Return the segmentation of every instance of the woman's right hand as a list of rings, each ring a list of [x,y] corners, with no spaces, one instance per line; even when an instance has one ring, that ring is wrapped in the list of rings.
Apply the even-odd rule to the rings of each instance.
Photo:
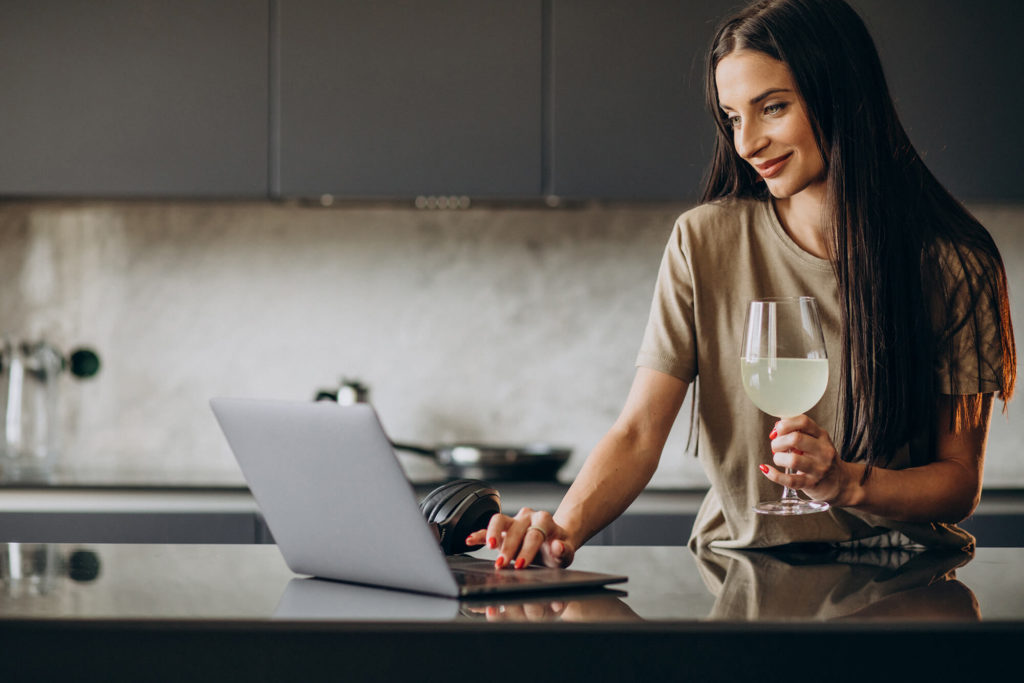
[[[557,524],[550,513],[523,508],[513,518],[503,514],[496,514],[491,517],[487,528],[475,531],[467,537],[466,542],[469,546],[485,544],[490,548],[500,550],[494,566],[499,569],[506,567],[520,569],[534,563],[550,567],[567,567],[573,560],[576,546],[568,540],[568,532]]]

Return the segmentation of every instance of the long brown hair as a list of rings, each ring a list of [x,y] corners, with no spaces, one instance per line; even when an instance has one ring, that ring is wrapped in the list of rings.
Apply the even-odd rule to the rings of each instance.
[[[897,116],[873,40],[859,15],[843,0],[758,0],[719,27],[707,58],[705,99],[718,125],[714,153],[706,179],[703,202],[729,197],[769,198],[766,187],[734,150],[732,131],[718,105],[715,70],[722,57],[740,49],[761,52],[787,65],[803,98],[826,167],[827,191],[825,225],[841,303],[842,345],[838,445],[845,460],[864,460],[869,467],[886,465],[899,448],[920,435],[929,440],[925,449],[912,449],[913,465],[934,459],[938,393],[954,396],[953,429],[977,423],[982,411],[978,395],[990,390],[981,378],[994,375],[1005,403],[1014,393],[1016,360],[1004,265],[994,242],[982,225],[940,185],[917,154]],[[947,364],[952,379],[949,386],[937,385],[936,364]],[[993,368],[984,353],[986,344],[997,347],[1001,365]],[[969,343],[973,343],[973,364],[959,361]],[[985,313],[995,310],[998,330],[985,325]]]

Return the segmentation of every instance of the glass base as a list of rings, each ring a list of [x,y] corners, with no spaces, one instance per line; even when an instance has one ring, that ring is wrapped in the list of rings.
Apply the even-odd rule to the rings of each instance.
[[[816,501],[793,498],[787,498],[771,501],[759,502],[753,509],[760,514],[785,515],[796,515],[809,514],[827,511],[830,507],[828,503],[821,501]]]

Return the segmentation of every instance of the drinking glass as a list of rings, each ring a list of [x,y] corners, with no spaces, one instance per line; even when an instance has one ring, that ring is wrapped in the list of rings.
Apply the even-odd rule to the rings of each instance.
[[[794,417],[810,410],[823,397],[828,381],[828,363],[817,303],[813,296],[756,299],[750,302],[747,312],[740,360],[743,386],[748,396],[759,409],[778,418]],[[798,498],[795,490],[785,486],[781,499],[757,503],[754,509],[761,514],[792,515],[820,512],[829,509],[828,503]]]

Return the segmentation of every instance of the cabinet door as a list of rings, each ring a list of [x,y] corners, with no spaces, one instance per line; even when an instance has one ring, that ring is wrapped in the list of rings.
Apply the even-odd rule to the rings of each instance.
[[[402,198],[420,195],[467,195],[475,197],[537,197],[540,192],[541,158],[541,1],[533,0],[279,0],[278,11],[277,104],[274,145],[276,161],[272,186],[276,195]]]
[[[717,23],[738,5],[730,0],[710,0],[698,3],[675,0],[644,0],[630,4],[609,0],[553,0],[553,112],[551,193],[568,197],[623,199],[697,198],[712,146],[713,126],[703,106],[702,60]],[[911,139],[937,177],[961,200],[1018,200],[1024,197],[1020,174],[1024,145],[1006,122],[1007,116],[1024,109],[1024,89],[1018,87],[1024,62],[1024,43],[1017,34],[1024,23],[1024,4],[1016,0],[987,0],[969,6],[960,0],[850,0],[868,24],[878,46],[898,110]]]
[[[960,200],[1023,200],[1024,144],[1016,120],[1024,108],[1024,42],[1019,33],[1024,24],[1024,4],[1018,0],[985,0],[973,4],[957,0],[850,0],[864,18],[880,52],[890,90],[909,137],[933,173]]]
[[[142,196],[267,196],[267,87],[269,0],[106,0],[102,3],[64,0],[4,3],[0,16],[0,129],[4,130],[3,162],[0,166],[0,195],[137,197]]]
[[[712,150],[714,123],[704,109],[703,57],[718,22],[735,3],[730,0],[699,2],[648,0],[627,3],[616,0],[552,0],[552,73],[551,194],[571,198],[636,199],[687,199],[699,197],[701,180]]]

